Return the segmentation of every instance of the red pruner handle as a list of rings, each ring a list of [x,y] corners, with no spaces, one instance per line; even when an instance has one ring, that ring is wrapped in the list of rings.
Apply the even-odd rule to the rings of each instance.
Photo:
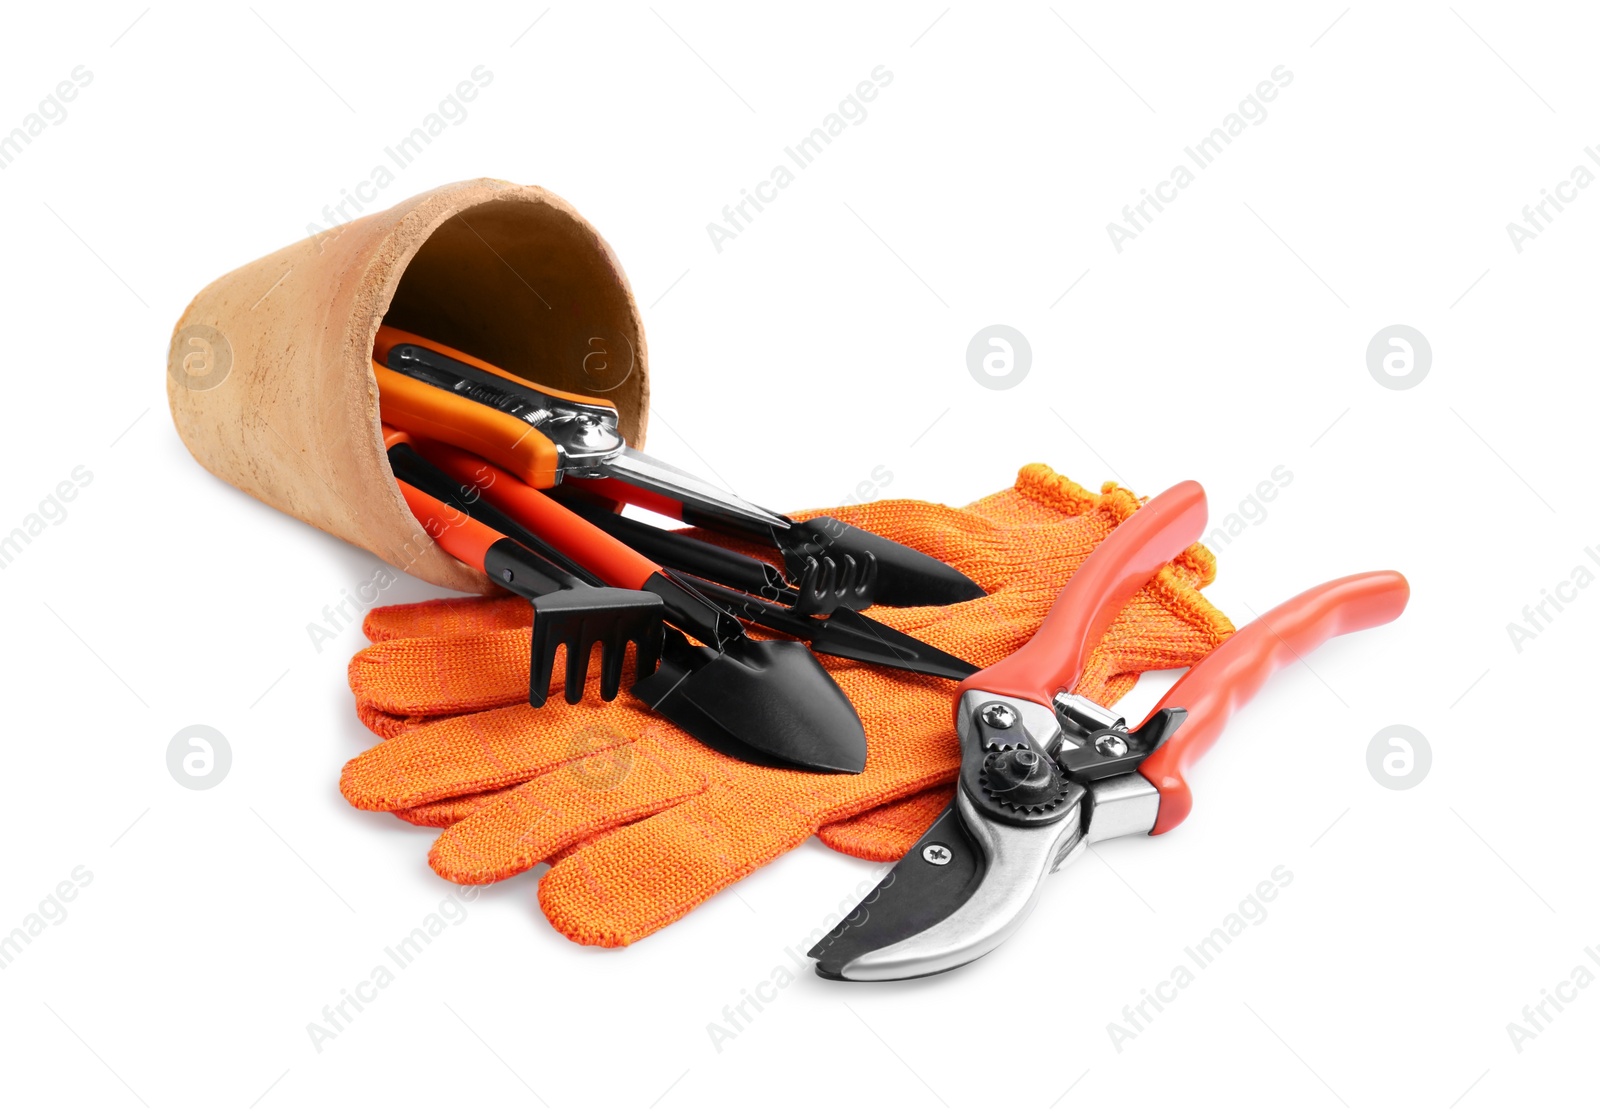
[[[1332,637],[1389,623],[1402,613],[1410,595],[1407,581],[1398,571],[1380,571],[1347,576],[1310,589],[1247,624],[1193,667],[1156,705],[1155,710],[1180,706],[1188,715],[1170,739],[1140,765],[1139,772],[1157,788],[1161,801],[1152,835],[1164,833],[1186,819],[1192,806],[1192,795],[1184,773],[1214,744],[1234,712],[1248,702],[1277,670],[1306,656]]]
[[[1206,499],[1200,484],[1187,480],[1157,495],[1116,528],[1085,560],[1062,589],[1036,634],[1015,653],[965,679],[956,697],[974,688],[1050,707],[1056,692],[1073,689],[1089,655],[1127,603],[1171,560],[1200,538],[1207,519]]]

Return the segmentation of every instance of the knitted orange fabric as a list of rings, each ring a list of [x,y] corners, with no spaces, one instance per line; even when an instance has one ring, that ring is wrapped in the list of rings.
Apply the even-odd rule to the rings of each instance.
[[[857,776],[820,775],[742,764],[708,749],[628,698],[604,704],[590,694],[581,705],[526,706],[529,641],[526,605],[496,597],[374,609],[365,627],[377,643],[355,656],[349,674],[362,718],[389,739],[346,764],[340,788],[352,804],[447,828],[429,853],[433,869],[449,880],[477,883],[499,880],[546,861],[555,862],[538,887],[541,905],[555,927],[578,943],[622,946],[673,922],[703,900],[821,830],[836,848],[873,857],[899,857],[947,801],[960,758],[951,715],[956,683],[821,657],[859,712],[870,744],[866,770]],[[831,511],[832,515],[949,561],[989,590],[986,598],[945,608],[874,609],[872,615],[981,666],[1004,658],[1031,637],[1062,584],[1114,527],[1139,507],[1134,494],[1111,485],[1095,495],[1043,466],[1024,467],[1014,487],[961,509],[898,500]],[[1234,631],[1198,591],[1214,574],[1214,558],[1197,544],[1171,563],[1130,603],[1091,658],[1077,689],[1105,705],[1124,695],[1143,670],[1189,667]]]

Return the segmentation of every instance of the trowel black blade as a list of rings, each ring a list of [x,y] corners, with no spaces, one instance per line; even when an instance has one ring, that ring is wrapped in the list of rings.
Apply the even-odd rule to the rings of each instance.
[[[709,747],[746,760],[752,751],[781,766],[819,772],[857,774],[865,767],[867,746],[861,721],[844,693],[804,646],[787,641],[733,640],[720,651],[690,644],[682,634],[669,629],[658,671],[633,685],[632,694]]]

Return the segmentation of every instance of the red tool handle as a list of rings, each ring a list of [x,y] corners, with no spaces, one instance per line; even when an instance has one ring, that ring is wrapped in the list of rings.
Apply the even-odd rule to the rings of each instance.
[[[1166,564],[1200,537],[1207,519],[1205,494],[1198,482],[1185,481],[1156,496],[1121,524],[1091,553],[1060,592],[1040,628],[1028,643],[1007,658],[965,679],[956,697],[973,688],[1051,707],[1054,693],[1074,687],[1090,653],[1123,608]]]
[[[648,579],[661,571],[661,567],[506,470],[462,449],[437,441],[417,439],[420,452],[460,484],[476,487],[485,499],[610,586],[640,590]]]
[[[489,548],[507,537],[403,481],[396,480],[400,490],[413,515],[442,549],[460,561],[481,572],[485,571],[485,557]]]
[[[1252,698],[1274,672],[1309,653],[1334,636],[1386,624],[1404,612],[1410,589],[1404,577],[1393,570],[1350,575],[1308,590],[1246,625],[1181,678],[1155,707],[1182,707],[1188,715],[1174,735],[1140,766],[1139,772],[1156,787],[1161,798],[1153,834],[1165,833],[1183,821],[1192,809],[1192,795],[1184,774],[1217,740],[1233,713]]]

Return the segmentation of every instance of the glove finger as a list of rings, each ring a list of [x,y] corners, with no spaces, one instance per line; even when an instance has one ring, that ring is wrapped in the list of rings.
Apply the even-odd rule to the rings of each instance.
[[[817,834],[823,843],[836,851],[867,860],[885,862],[899,860],[952,803],[954,784],[942,785],[821,827]]]
[[[869,690],[895,684],[874,673],[859,670],[845,688],[868,722],[869,739],[877,742],[861,775],[844,778],[756,768],[712,757],[712,789],[644,820],[601,835],[562,857],[540,881],[540,904],[553,926],[578,943],[615,947],[634,942],[679,919],[710,896],[803,842],[822,824],[858,814],[912,792],[950,783],[959,761],[959,748],[948,721],[950,683],[940,682],[931,705],[898,707],[913,714],[913,723],[886,734],[885,705],[873,705]],[[942,715],[935,720],[924,716],[936,707]]]
[[[805,840],[813,829],[792,812],[778,812],[776,817],[740,807],[721,795],[703,794],[645,820],[606,834],[558,861],[539,882],[539,902],[551,925],[580,944],[614,947],[627,945],[678,919],[707,898]]]
[[[525,627],[457,636],[403,638],[370,645],[353,656],[348,670],[350,686],[359,708],[369,707],[389,716],[376,718],[375,730],[382,736],[389,719],[427,719],[526,703],[528,699],[531,652],[531,628]],[[595,691],[605,657],[591,648],[585,679],[585,691]],[[547,684],[551,695],[560,695],[566,678],[566,655],[559,653]],[[630,643],[623,654],[622,678],[634,676],[637,648]]]
[[[358,699],[356,703],[356,711],[358,719],[378,736],[388,739],[410,730],[443,719],[420,715],[398,716]]]
[[[352,805],[365,810],[396,811],[506,787],[536,777],[563,764],[628,743],[645,728],[638,711],[593,699],[579,706],[537,710],[522,704],[433,722],[388,739],[347,762],[341,774],[340,790]]]
[[[700,796],[707,786],[704,777],[683,762],[682,752],[641,739],[575,760],[537,778],[507,789],[449,828],[436,841],[429,854],[429,864],[441,877],[459,883],[487,883],[515,875],[594,835],[619,828]]]
[[[397,818],[416,826],[441,829],[454,825],[512,790],[508,788],[489,792],[477,793],[445,799],[415,807],[399,809],[392,812]]]
[[[523,703],[527,701],[530,660],[530,629],[524,628],[445,638],[402,638],[371,645],[354,655],[349,666],[349,683],[359,703],[399,716],[464,713]]]
[[[531,608],[525,599],[514,595],[495,595],[436,599],[422,602],[376,607],[368,613],[363,623],[363,631],[371,642],[405,638],[458,636],[512,628],[527,628],[531,623]]]

